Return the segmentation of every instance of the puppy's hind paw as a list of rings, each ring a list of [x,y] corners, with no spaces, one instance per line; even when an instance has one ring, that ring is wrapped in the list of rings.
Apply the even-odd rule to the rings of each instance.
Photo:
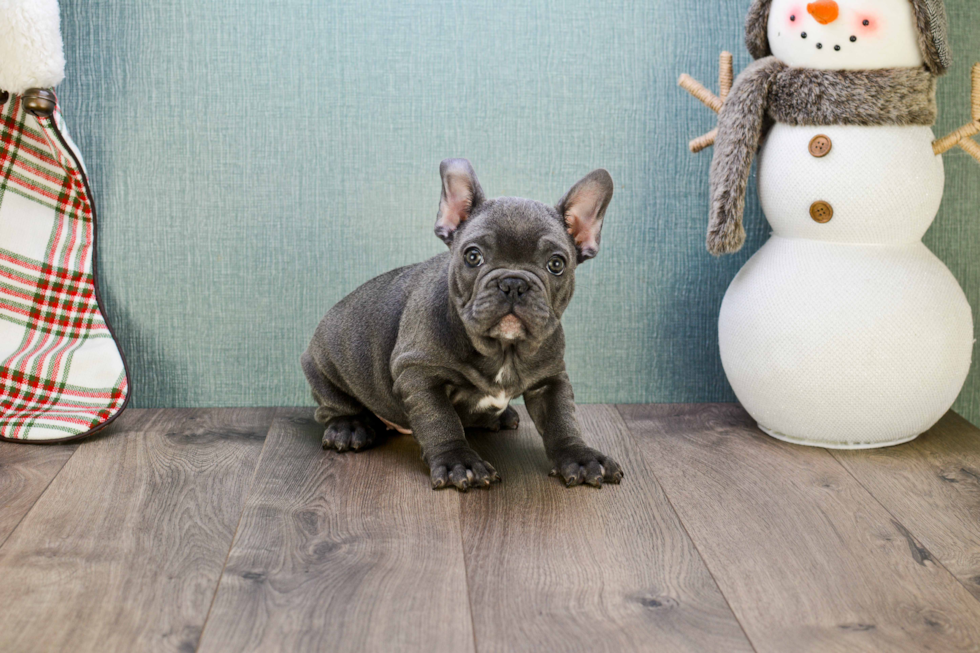
[[[331,449],[341,453],[349,451],[359,452],[371,447],[375,444],[377,437],[374,427],[365,419],[356,416],[354,417],[338,417],[331,420],[324,431],[322,444],[324,449]]]

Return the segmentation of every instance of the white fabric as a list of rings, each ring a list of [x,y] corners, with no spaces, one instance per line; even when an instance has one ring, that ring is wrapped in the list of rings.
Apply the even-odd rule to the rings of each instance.
[[[65,63],[60,27],[60,20],[57,0],[0,0],[0,90],[20,95],[29,88],[53,88],[63,80]]]
[[[929,429],[952,406],[969,372],[974,339],[971,309],[954,276],[920,241],[938,213],[944,186],[943,161],[932,152],[933,133],[929,127],[795,127],[775,125],[759,154],[759,195],[774,235],[738,274],[726,294],[718,323],[721,355],[728,378],[739,400],[765,431],[778,438],[809,445],[845,448],[882,446],[906,441]],[[790,66],[826,70],[886,69],[924,66],[912,4],[907,0],[839,0],[831,2],[772,0],[767,33],[773,55]],[[810,217],[810,206],[819,200],[831,204],[835,215],[822,225]],[[808,143],[818,134],[831,138],[832,150],[823,158],[811,156]]]
[[[95,296],[94,261],[94,215],[85,180],[70,152],[76,150],[64,130],[57,110],[52,119],[27,115],[20,98],[13,97],[0,107],[0,119],[6,180],[0,195],[0,349],[0,438],[21,441],[66,440],[87,434],[113,420],[124,407],[130,390],[124,364]]]
[[[773,127],[759,155],[759,194],[762,207],[776,235],[826,241],[871,244],[904,244],[920,241],[935,218],[941,203],[945,181],[943,159],[934,154],[931,143],[934,138],[931,128],[923,126],[905,127],[894,126],[862,127],[857,126],[799,127],[778,124]],[[834,208],[834,218],[826,224],[819,224],[808,217],[811,204],[820,200],[828,202]],[[809,143],[817,134],[831,138],[832,149],[824,158],[815,158],[809,152]]]
[[[32,260],[42,261],[46,259],[50,245],[57,215],[56,208],[52,205],[43,205],[15,191],[6,193],[0,206],[0,241],[5,249]]]
[[[949,270],[920,242],[900,246],[844,245],[774,236],[739,272],[724,298],[719,324],[721,354],[726,374],[741,403],[761,426],[779,436],[806,444],[840,447],[881,446],[910,439],[931,427],[951,406],[962,387],[970,366],[974,339],[972,313],[963,292]]]
[[[828,25],[821,24],[807,10],[808,0],[773,0],[768,23],[768,34],[771,51],[780,60],[790,66],[829,70],[855,70],[924,66],[924,59],[919,47],[917,30],[912,4],[909,0],[837,0],[840,16]],[[866,20],[870,23],[866,26],[862,23]]]
[[[25,325],[14,323],[0,319],[0,361],[5,360],[20,348],[27,330]]]

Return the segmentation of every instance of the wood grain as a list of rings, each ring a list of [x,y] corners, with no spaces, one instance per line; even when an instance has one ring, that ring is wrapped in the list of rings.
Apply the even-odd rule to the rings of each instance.
[[[652,474],[638,452],[619,414],[610,406],[583,406],[578,409],[589,441],[621,462],[627,475],[621,486],[565,488],[557,479],[546,476],[550,469],[540,438],[523,408],[521,431],[471,438],[475,446],[501,473],[504,483],[488,492],[470,492],[462,497],[463,536],[477,644],[481,653],[492,651],[748,651],[752,649]]]
[[[864,452],[836,451],[832,453],[863,486],[924,545],[939,562],[957,577],[976,598],[980,599],[980,431],[955,413],[949,413],[935,427],[912,442],[901,446]]]
[[[232,651],[389,651],[463,652],[474,650],[458,521],[459,499],[455,491],[433,492],[413,439],[402,436],[362,454],[338,454],[321,450],[322,427],[312,420],[312,409],[303,409],[276,420],[257,471],[254,489],[249,499],[201,643],[201,652]]]
[[[249,483],[274,411],[270,409],[129,411],[102,433],[82,444],[0,551],[0,592],[6,607],[0,611],[0,651],[194,651],[241,512]]]
[[[619,407],[651,466],[756,649],[761,652],[792,651],[917,651],[976,651],[980,643],[980,604],[932,556],[912,534],[889,514],[824,450],[793,446],[764,436],[738,406],[695,406],[625,406]]]
[[[4,543],[75,451],[77,444],[56,445],[35,445],[0,442],[0,547]]]

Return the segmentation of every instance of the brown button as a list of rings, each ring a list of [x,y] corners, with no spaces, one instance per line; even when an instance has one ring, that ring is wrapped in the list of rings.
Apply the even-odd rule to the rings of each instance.
[[[810,215],[812,219],[818,223],[823,224],[827,223],[834,217],[834,211],[831,205],[824,201],[817,201],[812,204],[810,208]]]
[[[812,156],[818,158],[822,158],[829,154],[832,148],[832,142],[830,138],[824,135],[817,135],[809,142],[809,151]]]

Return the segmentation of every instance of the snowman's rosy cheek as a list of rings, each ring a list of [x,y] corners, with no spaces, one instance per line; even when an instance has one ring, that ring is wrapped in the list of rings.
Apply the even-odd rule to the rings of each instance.
[[[802,5],[794,6],[789,9],[785,16],[785,27],[789,30],[793,30],[800,26],[806,13]]]
[[[868,14],[863,14],[856,17],[855,24],[855,30],[857,35],[872,36],[878,32],[881,24],[880,20],[877,16]]]

